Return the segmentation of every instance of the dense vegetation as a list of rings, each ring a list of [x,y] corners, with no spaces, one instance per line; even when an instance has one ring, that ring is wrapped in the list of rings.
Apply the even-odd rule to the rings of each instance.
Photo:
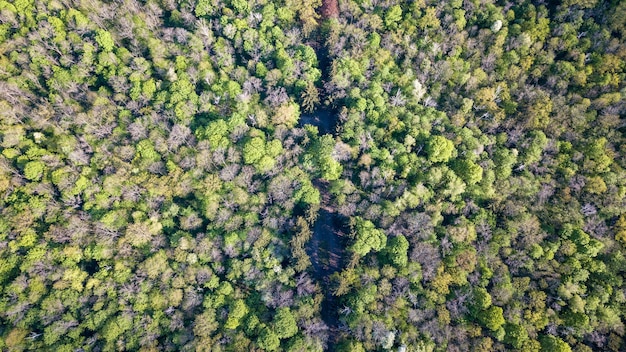
[[[0,350],[110,351],[114,350],[299,351],[501,351],[626,351],[626,157],[626,2],[617,0],[507,1],[283,0],[0,0]],[[341,228],[342,259],[322,271],[310,244],[317,218]],[[300,123],[302,114],[320,111],[338,118],[334,131]]]

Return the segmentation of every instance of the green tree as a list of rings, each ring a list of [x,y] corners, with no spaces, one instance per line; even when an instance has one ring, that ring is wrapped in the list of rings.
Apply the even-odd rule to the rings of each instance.
[[[620,242],[624,245],[626,245],[626,215],[622,214],[618,219],[615,225],[614,224],[615,232],[615,239]]]
[[[272,122],[277,125],[284,124],[289,128],[293,128],[297,123],[300,115],[299,106],[291,101],[290,103],[282,104],[276,108],[272,117]]]
[[[248,307],[243,300],[239,299],[233,302],[229,307],[229,312],[227,320],[224,326],[227,329],[236,329],[241,323],[243,318],[249,311]]]
[[[24,176],[29,180],[33,181],[37,181],[41,179],[46,168],[44,163],[40,161],[33,161],[26,163],[26,164],[24,168]]]
[[[337,351],[342,352],[364,352],[366,351],[361,342],[357,341],[344,341],[337,346]]]
[[[351,248],[353,252],[361,256],[364,256],[372,250],[379,251],[385,247],[387,242],[387,238],[383,231],[376,228],[374,224],[370,221],[357,216],[354,220],[354,231],[356,239]]]
[[[319,93],[317,87],[315,87],[314,83],[309,81],[306,85],[306,87],[301,94],[302,105],[305,112],[311,113],[315,109],[316,105],[320,102]]]
[[[212,121],[204,128],[200,128],[195,134],[200,138],[207,139],[209,142],[212,149],[223,148],[227,148],[230,142],[227,137],[230,131],[228,125],[225,120],[221,119],[217,119],[219,120]]]
[[[244,146],[243,151],[244,162],[248,164],[253,164],[258,162],[265,154],[265,140],[260,137],[254,137],[247,142]]]
[[[483,176],[483,169],[473,161],[466,159],[454,161],[453,167],[454,171],[463,179],[463,181],[469,185],[475,184],[481,181]]]
[[[194,13],[195,11],[196,16],[200,17],[208,15],[213,14],[214,10],[212,3],[210,0],[199,0],[196,5],[195,8]]]
[[[96,36],[95,38],[96,42],[100,47],[102,50],[108,52],[113,50],[114,46],[114,42],[111,33],[106,30],[102,29],[98,29],[96,32]]]
[[[492,297],[486,289],[482,287],[479,287],[474,290],[473,297],[472,306],[475,313],[479,312],[488,308],[492,305]]]
[[[295,335],[298,331],[297,323],[290,309],[286,307],[278,309],[277,313],[274,318],[274,322],[273,326],[277,337],[283,339],[291,337]]]
[[[338,179],[342,176],[343,168],[341,164],[330,156],[322,156],[319,161],[319,165],[321,173],[322,178],[328,181],[333,181]]]
[[[426,147],[426,151],[428,154],[430,162],[446,162],[452,157],[454,150],[454,146],[453,142],[442,136],[433,136],[428,142]]]
[[[528,339],[528,333],[526,329],[522,326],[517,324],[507,323],[505,326],[505,333],[506,331],[504,342],[511,345],[516,349],[520,349],[523,345]]]
[[[532,132],[531,131],[530,141],[528,146],[522,154],[521,157],[521,161],[528,164],[530,164],[540,161],[542,153],[548,142],[546,135],[541,131],[537,130]]]
[[[334,139],[331,135],[326,134],[319,137],[314,135],[312,131],[308,131],[314,141],[311,149],[309,153],[306,157],[320,173],[322,178],[328,181],[333,181],[339,179],[341,176],[343,171],[343,167],[332,155],[336,143]]]
[[[398,22],[402,19],[402,9],[400,5],[393,5],[386,13],[384,18],[385,24],[385,25],[390,28],[394,28],[396,27]]]
[[[505,321],[503,314],[503,308],[493,305],[485,310],[479,313],[478,318],[481,323],[485,326],[492,331],[496,331],[501,328]]]
[[[386,248],[385,249],[385,254],[388,260],[394,265],[398,267],[405,267],[408,262],[408,255],[409,243],[405,236],[401,235],[393,237],[389,240]]]
[[[272,330],[265,326],[261,332],[257,341],[259,347],[267,351],[274,351],[278,349],[280,345],[280,339]]]
[[[541,345],[542,351],[551,352],[571,352],[572,350],[570,346],[564,341],[558,337],[553,336],[549,335],[544,335],[539,338]]]

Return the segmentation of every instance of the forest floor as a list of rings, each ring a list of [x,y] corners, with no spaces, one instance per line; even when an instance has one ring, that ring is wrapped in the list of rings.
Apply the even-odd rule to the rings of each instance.
[[[335,130],[336,118],[336,113],[328,108],[317,108],[314,112],[307,114],[302,114],[300,117],[300,124],[302,125],[309,124],[318,127],[319,133],[322,134],[334,134]]]
[[[338,303],[331,289],[331,275],[340,270],[344,267],[345,249],[345,239],[346,233],[345,222],[335,211],[331,203],[330,196],[328,189],[328,183],[317,179],[314,183],[319,190],[322,196],[321,207],[314,225],[312,237],[308,244],[307,249],[309,255],[311,259],[313,270],[313,275],[317,282],[321,285],[324,296],[321,313],[322,318],[329,328],[329,338],[327,351],[333,351],[338,338]]]
[[[345,250],[345,236],[346,232],[344,219],[336,212],[336,208],[332,201],[329,190],[329,183],[321,179],[316,179],[312,182],[321,194],[321,205],[312,230],[312,236],[307,246],[307,251],[312,263],[313,271],[312,275],[321,286],[324,297],[322,304],[321,315],[323,320],[329,328],[329,339],[326,351],[333,352],[339,336],[338,331],[339,322],[337,313],[339,306],[331,288],[331,275],[341,270],[344,266]],[[336,113],[327,108],[317,110],[310,114],[301,115],[300,125],[309,124],[317,126],[320,134],[334,134],[336,123]]]
[[[329,329],[329,336],[326,351],[334,352],[339,338],[338,302],[332,291],[331,284],[331,276],[342,269],[345,265],[344,261],[345,257],[346,222],[337,212],[330,195],[328,182],[317,178],[313,183],[320,192],[321,196],[321,204],[316,221],[313,227],[312,237],[307,246],[307,251],[311,259],[314,278],[321,286],[324,297],[321,310],[321,316]],[[318,127],[319,133],[336,135],[338,118],[337,112],[327,105],[322,104],[314,111],[307,114],[302,114],[299,121],[301,126],[308,124]],[[318,59],[318,63],[322,72],[322,82],[330,78],[331,62],[322,34],[318,32],[316,40],[308,44],[314,48]],[[337,17],[338,11],[337,0],[323,0],[322,6],[318,10],[322,18]]]

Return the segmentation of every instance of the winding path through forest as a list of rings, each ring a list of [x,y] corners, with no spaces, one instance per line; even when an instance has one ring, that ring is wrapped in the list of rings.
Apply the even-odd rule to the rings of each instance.
[[[332,292],[330,285],[330,278],[332,274],[340,270],[344,266],[345,230],[345,221],[337,214],[333,208],[328,190],[328,183],[317,179],[314,183],[320,191],[322,198],[321,206],[315,223],[313,227],[313,232],[312,237],[307,246],[307,251],[311,259],[313,271],[313,276],[320,285],[324,295],[321,312],[322,318],[329,328],[329,338],[327,351],[334,351],[334,347],[337,341],[338,333],[338,305],[335,297]]]
[[[312,262],[312,275],[321,286],[324,297],[321,309],[321,317],[329,329],[329,338],[326,351],[335,351],[338,340],[339,325],[338,314],[338,302],[332,292],[330,279],[332,275],[344,267],[346,222],[336,211],[335,206],[332,202],[330,195],[328,181],[317,179],[312,182],[321,194],[321,203],[317,218],[313,226],[311,239],[306,246],[306,250]],[[326,105],[323,105],[311,113],[301,115],[299,125],[309,124],[317,127],[320,134],[335,134],[338,120],[337,112]],[[322,81],[330,80],[331,62],[321,34],[318,30],[315,41],[310,44],[314,49],[318,58],[319,66],[322,72]],[[322,5],[318,10],[323,20],[332,17],[338,16],[338,6],[336,0],[323,0]]]
[[[319,133],[322,134],[334,134],[336,125],[337,116],[335,112],[327,108],[320,108],[309,114],[302,114],[300,118],[300,124],[302,125],[309,124],[318,127]]]
[[[312,236],[305,249],[311,260],[312,266],[312,276],[321,286],[324,297],[321,309],[321,317],[329,329],[329,339],[326,351],[334,352],[338,336],[338,303],[332,292],[330,279],[333,273],[340,271],[343,266],[344,250],[345,246],[343,242],[345,221],[337,214],[329,192],[329,183],[321,179],[316,179],[312,182],[321,194],[321,204],[312,231]],[[337,113],[327,108],[322,108],[311,113],[302,115],[300,119],[300,126],[309,124],[317,127],[320,134],[334,134],[337,120]]]

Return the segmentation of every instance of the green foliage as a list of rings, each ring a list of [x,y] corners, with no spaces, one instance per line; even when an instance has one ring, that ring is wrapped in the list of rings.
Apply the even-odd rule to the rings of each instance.
[[[245,164],[254,164],[260,172],[269,172],[274,166],[276,162],[276,158],[282,151],[282,145],[279,140],[273,140],[268,143],[266,143],[265,139],[261,137],[254,137],[245,143],[243,150],[243,156]]]
[[[233,302],[229,307],[229,311],[228,318],[224,326],[227,329],[236,329],[241,323],[243,317],[247,314],[249,310],[244,301],[240,299]]]
[[[274,317],[273,330],[278,338],[283,339],[288,338],[294,336],[298,332],[298,328],[294,317],[289,308],[280,308]]]
[[[364,352],[366,351],[363,346],[361,342],[355,341],[345,341],[338,346],[337,350],[340,352]]]
[[[501,307],[495,306],[491,306],[478,314],[478,320],[485,326],[492,331],[496,331],[501,328],[505,321],[503,315],[503,311]]]
[[[520,349],[528,339],[528,333],[526,329],[522,326],[517,324],[507,323],[505,326],[505,330],[506,334],[505,337],[504,342],[512,346],[517,349]]]
[[[391,28],[395,28],[397,24],[402,18],[402,9],[400,5],[394,5],[388,10],[387,11],[384,18],[385,24],[387,27]]]
[[[113,50],[114,46],[115,45],[111,34],[109,31],[101,29],[96,30],[96,34],[95,38],[96,42],[103,51],[108,52]]]
[[[621,215],[617,221],[614,227],[615,227],[615,239],[621,243],[626,245],[626,215]]]
[[[319,159],[319,166],[321,173],[322,178],[328,181],[333,181],[338,179],[341,175],[343,171],[343,168],[341,164],[330,156],[325,156]]]
[[[302,182],[301,188],[296,191],[294,195],[294,198],[299,201],[312,205],[316,205],[320,204],[320,193],[311,182],[307,179],[303,180],[299,180]]]
[[[551,352],[571,352],[572,350],[570,346],[566,342],[559,338],[554,336],[549,335],[545,335],[540,337],[539,341],[540,340],[542,351]]]
[[[405,236],[401,235],[390,238],[385,249],[385,254],[390,262],[394,265],[398,267],[405,267],[408,263],[408,255],[409,243]]]
[[[314,109],[319,103],[320,99],[318,90],[312,82],[307,82],[306,87],[301,94],[302,104],[303,108],[305,112],[311,113]]]
[[[45,165],[43,162],[39,161],[33,161],[26,163],[24,167],[24,176],[29,180],[33,181],[37,181],[41,179],[46,169]]]
[[[320,173],[322,178],[328,181],[333,181],[339,179],[343,171],[343,167],[333,156],[333,152],[335,145],[334,139],[329,135],[324,135],[320,137],[315,137],[315,141],[309,155],[306,158],[310,160],[313,159]]]
[[[245,0],[231,0],[230,3],[237,12],[245,14],[247,13],[249,8],[248,6],[248,2]]]
[[[624,209],[626,190],[624,114],[626,6],[623,1],[568,0],[563,2],[511,1],[268,1],[228,0],[113,2],[0,0],[0,318],[0,350],[109,350],[314,351],[434,351],[452,349],[463,351],[624,351],[626,215]]]
[[[434,163],[441,162],[446,162],[452,157],[454,150],[454,146],[453,142],[442,136],[433,136],[428,140],[426,148],[426,152],[428,153],[429,160]]]
[[[197,2],[195,7],[194,12],[196,16],[200,17],[213,14],[214,8],[211,0],[201,0]]]
[[[546,136],[543,132],[539,131],[534,131],[531,133],[530,142],[528,148],[522,153],[521,157],[521,161],[529,164],[537,162],[541,159],[541,155],[548,141]]]
[[[280,341],[278,336],[270,329],[268,327],[264,327],[260,334],[257,342],[259,347],[267,351],[274,351],[278,349],[280,345]]]
[[[358,217],[354,219],[353,230],[355,234],[355,241],[352,245],[351,250],[355,253],[361,256],[368,254],[371,250],[378,251],[382,250],[387,245],[387,236],[370,221]]]
[[[219,120],[211,121],[204,129],[200,129],[195,133],[201,138],[205,138],[209,141],[210,145],[213,149],[221,148],[225,148],[229,145],[229,141],[227,138],[227,134],[229,130],[227,123],[222,119],[217,119]]]
[[[473,295],[473,305],[477,312],[489,308],[492,304],[492,299],[490,295],[486,289],[481,287],[479,287],[474,290]]]
[[[477,183],[481,181],[483,176],[483,169],[478,165],[472,161],[465,159],[455,161],[453,168],[456,173],[463,179],[466,184],[472,185]]]
[[[244,146],[243,152],[244,162],[248,164],[253,164],[259,161],[265,154],[265,140],[260,137],[256,137],[248,141]]]
[[[494,157],[494,161],[496,165],[495,171],[497,179],[505,179],[509,178],[512,172],[512,167],[516,162],[517,150],[515,149],[511,150],[502,148],[496,151]]]

